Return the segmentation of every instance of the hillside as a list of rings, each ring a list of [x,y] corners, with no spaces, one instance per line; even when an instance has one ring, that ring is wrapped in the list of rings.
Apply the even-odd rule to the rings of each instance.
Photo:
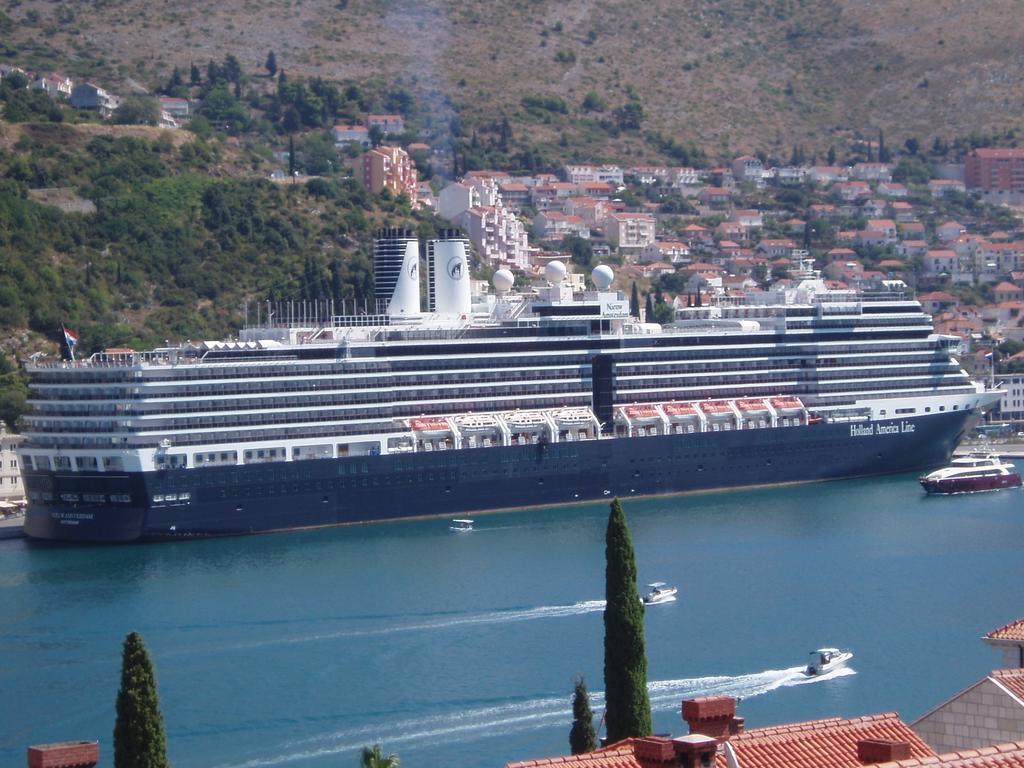
[[[720,158],[751,149],[787,156],[793,144],[818,154],[858,133],[870,136],[883,129],[893,145],[913,136],[921,140],[1017,127],[1024,88],[1024,59],[1018,51],[1024,23],[1015,0],[654,0],[639,4],[606,0],[486,0],[470,4],[428,0],[238,0],[214,4],[188,0],[155,8],[138,0],[96,0],[88,4],[25,0],[8,4],[0,23],[0,59],[65,69],[71,75],[96,77],[123,91],[164,83],[171,68],[234,54],[248,72],[259,72],[269,49],[290,74],[396,83],[413,90],[423,110],[423,132],[440,141],[454,114],[463,132],[495,133],[500,120],[507,117],[513,135],[558,156],[636,160],[662,156],[649,135],[652,130]]]

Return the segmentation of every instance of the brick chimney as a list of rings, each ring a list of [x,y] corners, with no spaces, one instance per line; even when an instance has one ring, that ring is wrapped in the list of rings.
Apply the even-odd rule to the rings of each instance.
[[[911,758],[911,753],[910,743],[903,741],[894,741],[879,739],[864,739],[857,742],[857,758],[864,766]]]
[[[688,723],[691,734],[700,734],[720,740],[727,740],[729,736],[742,732],[744,720],[735,716],[736,702],[732,697],[705,697],[682,701],[682,717]]]
[[[718,739],[708,736],[691,733],[691,734],[673,739],[672,744],[678,761],[677,764],[682,768],[712,768],[715,763],[715,757],[718,746]]]
[[[100,758],[99,741],[76,741],[33,746],[28,747],[27,754],[28,768],[94,768],[98,763]]]

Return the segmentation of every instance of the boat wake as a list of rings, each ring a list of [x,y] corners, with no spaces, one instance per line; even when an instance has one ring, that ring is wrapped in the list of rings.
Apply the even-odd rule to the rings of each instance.
[[[341,639],[351,637],[384,636],[403,633],[450,629],[471,626],[491,625],[547,619],[578,616],[603,611],[605,606],[605,600],[589,600],[565,605],[543,606],[528,608],[511,608],[480,613],[450,614],[434,619],[374,627],[353,627],[287,637],[258,639],[218,649],[207,648],[203,650],[239,650]],[[180,653],[193,653],[195,649],[182,649]],[[176,655],[173,650],[164,655]]]
[[[505,734],[568,725],[572,719],[571,697],[538,698],[498,705],[485,706],[398,721],[376,722],[353,728],[347,728],[283,744],[277,755],[254,758],[242,763],[225,763],[215,768],[263,768],[358,751],[368,743],[384,743],[389,748],[434,746],[447,742],[466,742]],[[804,675],[804,665],[736,676],[713,676],[650,682],[648,688],[653,711],[677,710],[683,698],[719,695],[746,698],[762,695],[783,687],[823,683],[837,678],[857,674],[851,667],[844,667],[819,676]],[[591,705],[596,713],[604,708],[604,692],[591,692]]]

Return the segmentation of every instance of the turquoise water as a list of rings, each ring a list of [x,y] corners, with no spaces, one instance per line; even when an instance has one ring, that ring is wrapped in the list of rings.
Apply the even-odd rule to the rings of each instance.
[[[567,752],[573,677],[582,672],[593,693],[602,690],[604,541],[607,504],[479,516],[473,533],[453,533],[444,519],[258,537],[105,548],[43,548],[15,540],[0,544],[0,766],[24,765],[27,744],[98,738],[108,767],[122,642],[127,631],[141,631],[154,657],[172,761],[177,768],[224,768],[356,766],[360,747],[379,741],[413,767],[492,765]],[[997,666],[1000,656],[978,640],[983,633],[1024,614],[1018,595],[1024,563],[1024,496],[1019,490],[954,498],[925,498],[912,476],[655,500],[625,500],[642,582],[661,580],[680,586],[679,600],[647,609],[647,649],[656,731],[683,734],[678,704],[685,697],[718,693],[740,696],[739,712],[751,726],[836,715],[850,716],[896,709],[909,721]],[[850,647],[856,654],[850,669],[808,682],[799,672],[809,650],[824,645]]]

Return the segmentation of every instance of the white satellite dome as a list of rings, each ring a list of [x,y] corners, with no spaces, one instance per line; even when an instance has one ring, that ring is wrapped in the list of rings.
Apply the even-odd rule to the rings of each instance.
[[[567,271],[564,263],[556,260],[548,263],[545,269],[545,279],[552,285],[561,283],[564,279]]]
[[[591,277],[594,284],[599,291],[606,291],[611,285],[615,276],[613,271],[608,265],[598,265],[592,272]]]
[[[514,283],[514,277],[510,270],[502,268],[495,271],[492,277],[492,283],[494,287],[498,292],[503,293],[509,291],[512,287]]]

